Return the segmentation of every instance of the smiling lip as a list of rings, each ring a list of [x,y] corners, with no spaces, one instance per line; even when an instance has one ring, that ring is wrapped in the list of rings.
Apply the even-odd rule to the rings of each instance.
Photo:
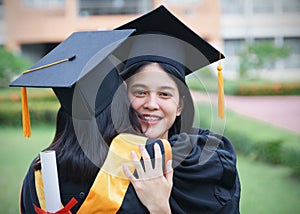
[[[161,117],[153,115],[145,114],[143,114],[139,116],[139,118],[141,121],[142,122],[148,124],[155,124],[162,119]]]

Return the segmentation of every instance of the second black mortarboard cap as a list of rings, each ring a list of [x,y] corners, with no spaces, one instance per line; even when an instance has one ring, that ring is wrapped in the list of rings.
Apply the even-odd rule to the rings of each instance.
[[[115,30],[113,31],[99,31],[77,32],[72,34],[55,48],[40,60],[30,69],[26,71],[10,84],[10,86],[23,88],[27,87],[48,88],[53,89],[63,109],[72,116],[78,119],[89,119],[90,116],[94,116],[101,113],[113,98],[114,93],[122,82],[114,66],[110,61],[109,56],[135,31],[133,30]]]

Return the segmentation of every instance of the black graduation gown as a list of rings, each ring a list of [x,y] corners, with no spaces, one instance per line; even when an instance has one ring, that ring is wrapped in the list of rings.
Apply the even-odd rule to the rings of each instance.
[[[239,213],[240,185],[239,179],[236,167],[236,154],[232,145],[229,140],[224,137],[213,134],[206,130],[199,129],[197,135],[189,135],[184,133],[174,136],[169,139],[172,149],[174,173],[173,180],[173,187],[169,201],[171,207],[172,213],[222,213],[226,214]],[[71,210],[72,213],[76,213],[86,197],[92,184],[80,184],[69,181],[59,180],[60,186],[62,203],[65,205],[74,197],[78,202]],[[35,213],[33,203],[39,207],[39,204],[35,188],[34,172],[31,166],[23,182],[21,197],[21,213]],[[130,184],[118,213],[148,213],[147,209],[141,204],[131,184]],[[147,139],[146,149],[153,158],[153,140],[161,144],[159,140]],[[154,194],[157,194],[157,190],[153,190]]]

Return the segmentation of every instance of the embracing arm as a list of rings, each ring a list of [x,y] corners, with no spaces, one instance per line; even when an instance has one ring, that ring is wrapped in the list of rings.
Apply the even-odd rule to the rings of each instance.
[[[149,211],[149,212],[153,214],[158,213],[171,213],[170,205],[169,204],[169,200],[173,184],[173,175],[172,162],[173,161],[169,160],[166,165],[166,172],[164,177],[163,170],[163,163],[161,151],[159,146],[156,142],[154,146],[155,161],[155,165],[153,168],[150,157],[147,151],[144,146],[140,146],[140,152],[141,152],[144,164],[144,169],[135,152],[131,152],[131,156],[133,161],[135,165],[138,178],[133,175],[126,164],[123,165],[123,169],[125,174],[130,180],[140,200]]]

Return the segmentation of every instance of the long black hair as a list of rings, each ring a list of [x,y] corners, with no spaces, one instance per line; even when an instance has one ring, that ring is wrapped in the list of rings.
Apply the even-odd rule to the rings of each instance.
[[[56,130],[54,138],[51,144],[45,149],[42,151],[50,150],[54,150],[56,153],[57,164],[58,168],[58,172],[60,179],[64,180],[68,180],[76,182],[92,182],[95,178],[99,170],[99,166],[95,165],[85,153],[82,148],[78,141],[77,136],[74,129],[73,118],[61,107],[58,111],[57,115],[56,126]],[[100,150],[99,157],[101,157],[102,163],[99,164],[101,165],[106,157],[109,145],[113,138],[118,134],[114,128],[111,121],[110,112],[110,108],[106,108],[97,118],[97,121],[99,130],[103,137],[104,141],[100,141],[102,150]],[[41,167],[40,162],[38,157],[34,166],[35,169],[40,169]]]
[[[183,109],[180,115],[176,117],[175,121],[171,127],[168,132],[168,136],[169,138],[174,135],[182,132],[186,132],[188,133],[192,132],[192,128],[194,117],[194,106],[192,98],[189,89],[186,84],[185,80],[179,75],[179,71],[173,66],[167,63],[159,62],[155,62],[158,63],[161,68],[168,73],[170,77],[174,80],[178,88],[179,92],[180,99],[182,100],[184,104]],[[147,65],[153,63],[153,61],[141,61],[136,63],[135,63],[127,68],[123,71],[121,73],[122,78],[126,81],[126,80],[139,71],[142,67]],[[131,114],[132,116],[135,114]]]

